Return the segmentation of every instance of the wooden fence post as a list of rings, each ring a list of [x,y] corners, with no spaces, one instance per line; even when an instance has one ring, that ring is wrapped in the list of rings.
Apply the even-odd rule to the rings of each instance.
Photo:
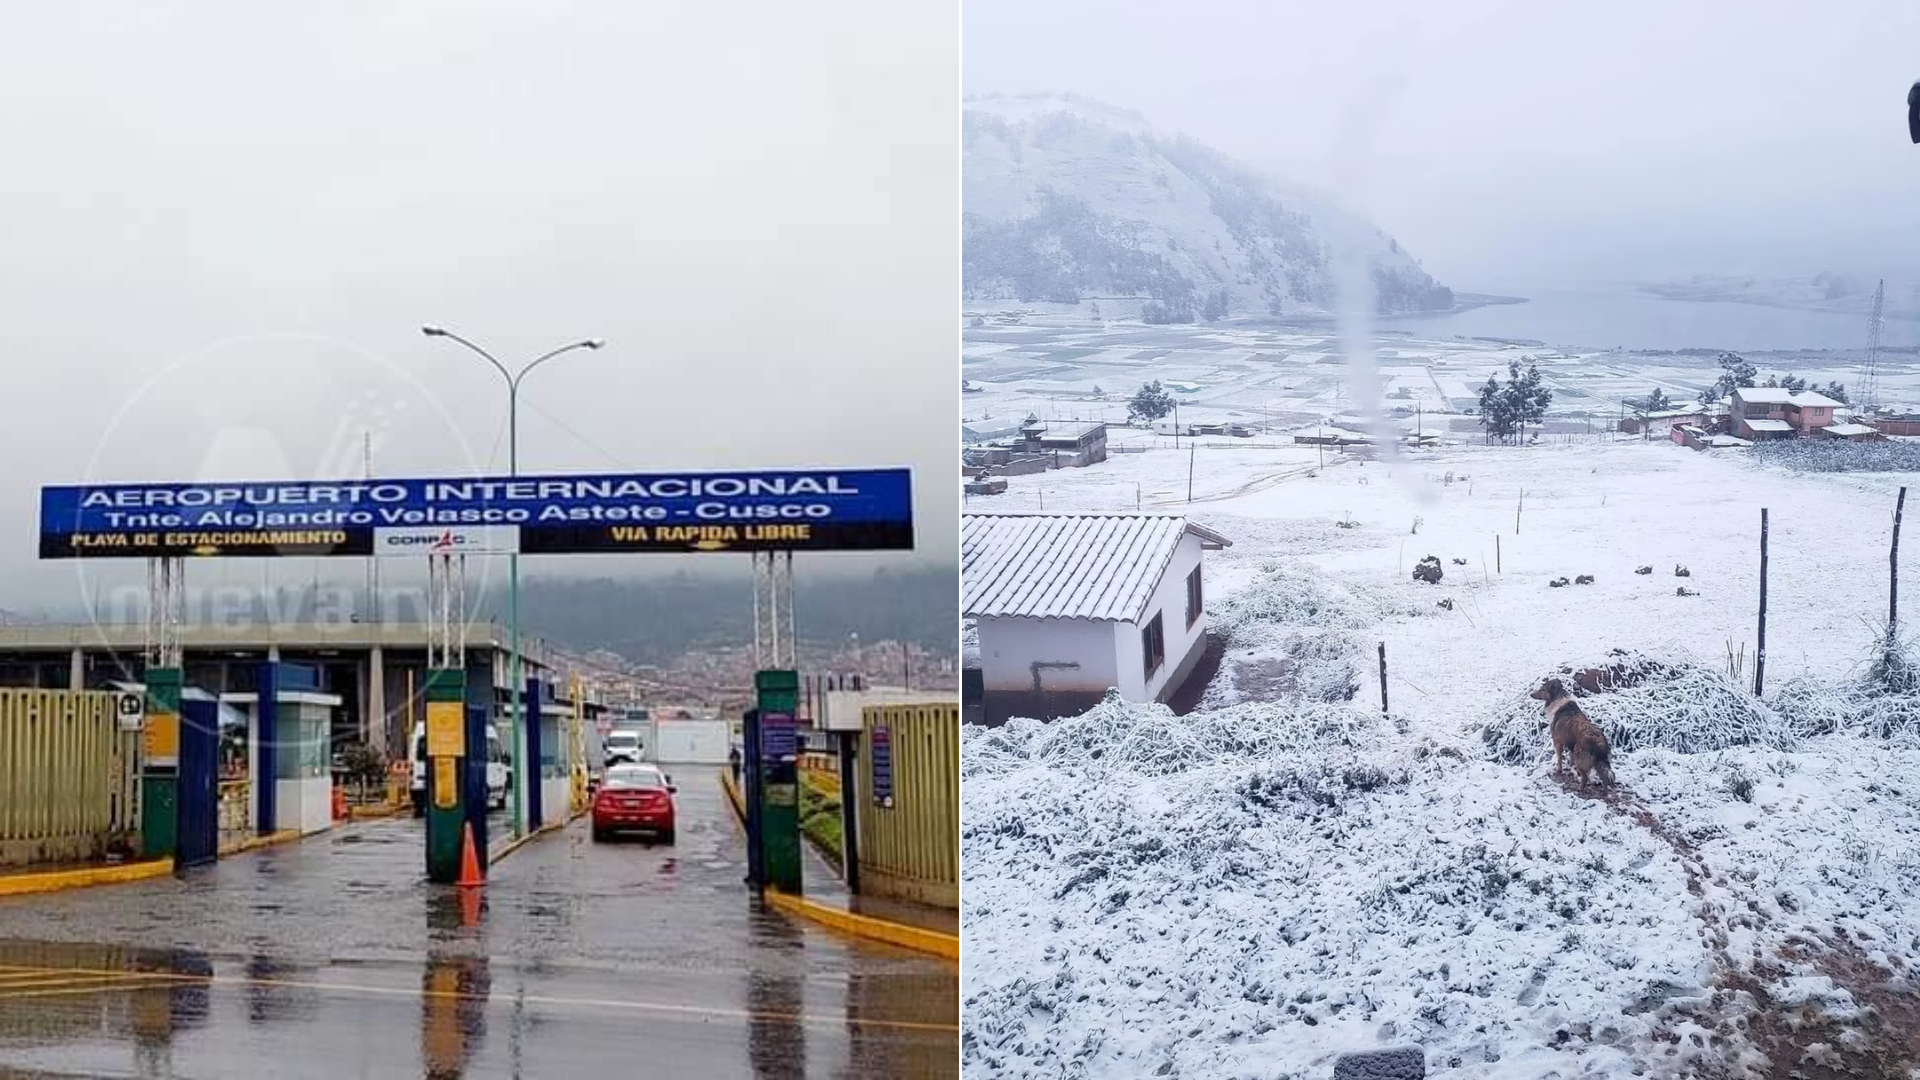
[[[1898,639],[1897,634],[1898,607],[1897,603],[1898,581],[1898,551],[1905,496],[1908,489],[1903,485],[1899,490],[1893,522],[1892,542],[1889,559],[1890,566],[1889,617],[1888,639],[1890,648]]]
[[[1758,642],[1757,646],[1754,691],[1756,698],[1763,693],[1764,667],[1766,652],[1766,622],[1768,555],[1768,510],[1762,507],[1760,546],[1760,577],[1758,623]]]
[[[1380,642],[1379,647],[1379,674],[1383,716],[1388,714],[1387,664],[1385,642]]]

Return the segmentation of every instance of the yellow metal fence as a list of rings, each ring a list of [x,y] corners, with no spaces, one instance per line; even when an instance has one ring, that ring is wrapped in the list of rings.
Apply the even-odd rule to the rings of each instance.
[[[138,827],[136,756],[138,735],[119,731],[115,714],[115,696],[109,692],[0,689],[0,866],[98,857],[115,831],[134,832]]]
[[[958,909],[959,833],[959,704],[955,703],[875,706],[864,708],[861,754],[861,803],[857,810],[861,891],[951,909]],[[875,734],[884,730],[891,767],[890,791],[875,785]]]

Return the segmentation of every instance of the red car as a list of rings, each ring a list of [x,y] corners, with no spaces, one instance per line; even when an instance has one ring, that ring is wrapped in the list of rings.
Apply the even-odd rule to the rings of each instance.
[[[675,840],[675,809],[673,796],[676,790],[667,776],[656,768],[645,765],[617,765],[607,769],[592,806],[592,837],[599,842],[620,831],[642,831],[656,834],[670,844]]]

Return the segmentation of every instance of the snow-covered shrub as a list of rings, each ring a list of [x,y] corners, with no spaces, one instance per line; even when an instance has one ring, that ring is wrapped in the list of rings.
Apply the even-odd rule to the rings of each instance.
[[[1879,642],[1863,674],[1840,679],[1798,677],[1785,682],[1768,698],[1797,736],[1806,737],[1844,732],[1870,738],[1920,740],[1920,665],[1907,641]]]
[[[1214,613],[1213,626],[1229,643],[1239,646],[1256,646],[1277,643],[1281,630],[1362,630],[1390,617],[1427,614],[1426,609],[1379,589],[1341,581],[1330,575],[1289,561],[1268,564],[1253,582],[1222,600]]]
[[[1606,734],[1615,753],[1653,746],[1681,753],[1705,753],[1751,743],[1781,749],[1795,745],[1795,732],[1773,708],[1753,696],[1724,672],[1690,661],[1656,661],[1629,654],[1625,661],[1613,661],[1641,673],[1637,685],[1583,695],[1575,687],[1570,668],[1559,675],[1579,698],[1582,709]],[[1543,702],[1529,697],[1531,685],[1517,692],[1479,732],[1491,758],[1511,764],[1530,764],[1552,757]]]
[[[1351,701],[1358,694],[1366,645],[1357,635],[1344,631],[1292,635],[1284,645],[1284,653],[1291,666],[1292,688],[1295,695],[1307,701],[1337,703]]]
[[[1207,766],[1224,759],[1303,757],[1321,753],[1335,755],[1340,763],[1356,749],[1377,747],[1385,734],[1378,714],[1332,703],[1291,701],[1251,702],[1179,717],[1163,703],[1127,703],[1111,692],[1100,704],[1078,716],[1045,722],[1017,718],[998,728],[965,727],[962,739],[963,777],[984,777],[1035,764],[1077,775],[1121,773],[1143,776],[1162,776]]]
[[[1855,442],[1835,440],[1779,439],[1757,441],[1748,453],[1753,461],[1801,472],[1920,472],[1920,443],[1893,441]]]
[[[1729,794],[1740,801],[1749,803],[1753,802],[1755,783],[1754,778],[1736,762],[1727,771],[1724,778],[1724,785]]]
[[[1535,1002],[1611,1021],[1620,1047],[1650,1044],[1659,1017],[1621,1011],[1654,984],[1694,988],[1708,968],[1687,905],[1664,900],[1685,893],[1685,874],[1669,849],[1630,820],[1547,792],[1453,747],[1400,736],[1373,711],[1321,704],[1248,704],[1174,719],[1162,707],[1108,702],[1071,721],[964,730],[963,752],[989,751],[997,773],[973,772],[964,788],[961,845],[965,879],[963,1073],[966,1077],[1326,1076],[1329,1031],[1416,1040],[1448,1053],[1536,1049],[1554,1021],[1536,1018]],[[1186,724],[1188,738],[1169,740],[1166,723]]]

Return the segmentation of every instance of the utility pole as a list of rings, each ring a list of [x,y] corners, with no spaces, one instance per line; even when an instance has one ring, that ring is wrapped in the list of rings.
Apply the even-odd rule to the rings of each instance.
[[[509,553],[510,693],[512,728],[511,755],[514,778],[512,805],[512,830],[516,836],[524,834],[528,787],[533,781],[529,776],[526,732],[527,725],[522,647],[519,617],[518,547]],[[499,360],[472,342],[440,326],[426,325],[421,328],[426,336],[447,338],[462,345],[489,362],[502,376],[508,387],[509,477],[517,477],[517,396],[520,383],[532,370],[550,359],[577,349],[599,350],[606,343],[601,339],[584,339],[553,349],[522,366],[517,373],[510,372]]]

